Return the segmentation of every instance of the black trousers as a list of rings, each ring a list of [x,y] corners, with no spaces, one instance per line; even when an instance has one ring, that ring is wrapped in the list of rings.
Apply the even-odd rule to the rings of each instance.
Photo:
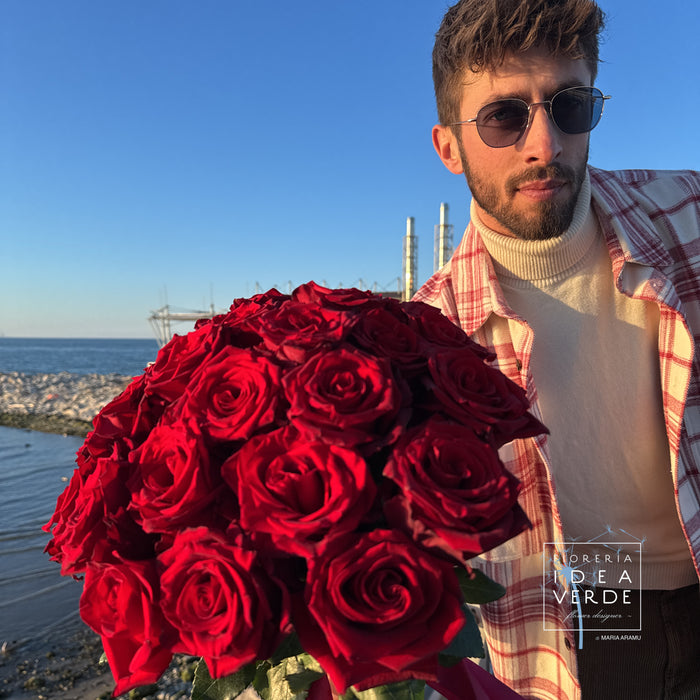
[[[578,671],[583,700],[700,700],[700,587],[696,584],[675,590],[650,590],[641,592],[641,631],[608,634],[591,631],[584,631],[582,648],[577,648]],[[621,594],[616,604],[606,606],[606,612],[623,614],[622,598]],[[629,591],[632,605],[639,606],[639,591]],[[593,614],[600,606],[583,604],[584,613]]]

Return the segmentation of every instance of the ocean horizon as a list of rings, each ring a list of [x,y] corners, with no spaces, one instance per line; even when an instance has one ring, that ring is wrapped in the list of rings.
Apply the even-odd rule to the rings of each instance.
[[[155,360],[158,350],[158,344],[155,338],[81,338],[15,337],[1,336],[0,341],[0,373],[19,372],[27,374],[52,374],[62,372],[68,372],[72,374],[118,374],[126,376],[138,376],[148,364]]]

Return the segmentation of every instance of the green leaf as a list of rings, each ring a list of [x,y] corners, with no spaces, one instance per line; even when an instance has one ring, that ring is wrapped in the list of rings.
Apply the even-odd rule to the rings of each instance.
[[[485,655],[480,630],[471,610],[465,604],[464,608],[465,616],[465,624],[449,645],[440,653],[439,658],[442,665],[446,666],[450,666],[454,665],[466,657],[477,658],[483,658]]]
[[[269,692],[269,697],[265,700],[305,700],[308,693],[303,691],[295,692],[291,690],[287,681],[287,675],[303,672],[303,666],[292,659],[285,659],[283,662],[273,667],[268,670]]]
[[[196,666],[192,691],[191,700],[234,700],[252,683],[255,676],[256,667],[254,662],[243,667],[236,673],[219,679],[213,679],[210,674],[203,658]]]
[[[456,571],[464,598],[467,603],[478,604],[482,604],[492,602],[502,597],[506,593],[506,589],[501,585],[491,579],[477,569],[473,569],[471,576],[464,568],[457,566]]]
[[[281,663],[268,669],[267,675],[269,684],[269,693],[262,700],[307,700],[309,686],[324,674],[322,669],[316,660],[308,654],[303,653],[298,655],[284,659]]]
[[[321,673],[325,673],[322,667],[318,661],[314,657],[307,653],[297,655],[297,658],[303,663],[304,667],[315,670]]]
[[[268,671],[272,668],[270,663],[266,661],[257,663],[255,675],[252,685],[253,687],[263,700],[269,700],[270,692],[268,675]]]
[[[275,666],[283,661],[285,658],[305,653],[296,632],[293,632],[287,636],[269,659],[271,665]]]
[[[353,688],[348,689],[345,694],[341,695],[341,700],[423,700],[425,691],[425,682],[421,680],[410,679],[403,681],[375,687],[364,691],[359,691]]]
[[[311,669],[305,669],[298,673],[294,673],[286,675],[286,680],[292,693],[298,693],[304,690],[308,691],[308,690],[312,683],[322,678],[325,674]]]

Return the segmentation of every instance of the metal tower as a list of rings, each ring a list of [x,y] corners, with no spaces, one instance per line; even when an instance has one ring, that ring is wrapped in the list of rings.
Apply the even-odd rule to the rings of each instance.
[[[448,223],[448,212],[449,208],[447,203],[441,203],[440,208],[440,223],[435,226],[434,243],[434,273],[446,264],[451,256],[453,251],[453,225]]]
[[[415,234],[415,222],[414,217],[407,217],[406,234],[404,238],[403,249],[403,290],[402,301],[409,301],[416,291],[417,265],[417,238]]]

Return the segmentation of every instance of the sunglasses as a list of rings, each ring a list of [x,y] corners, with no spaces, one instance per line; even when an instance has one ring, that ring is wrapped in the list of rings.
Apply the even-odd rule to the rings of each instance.
[[[602,93],[598,88],[585,86],[566,88],[556,93],[550,100],[530,103],[515,98],[500,100],[486,105],[480,109],[475,118],[469,119],[452,124],[450,126],[475,123],[480,137],[485,144],[495,149],[514,145],[523,135],[530,124],[532,107],[544,104],[552,121],[562,133],[573,135],[590,132],[599,122],[603,111],[604,101],[611,97]]]

